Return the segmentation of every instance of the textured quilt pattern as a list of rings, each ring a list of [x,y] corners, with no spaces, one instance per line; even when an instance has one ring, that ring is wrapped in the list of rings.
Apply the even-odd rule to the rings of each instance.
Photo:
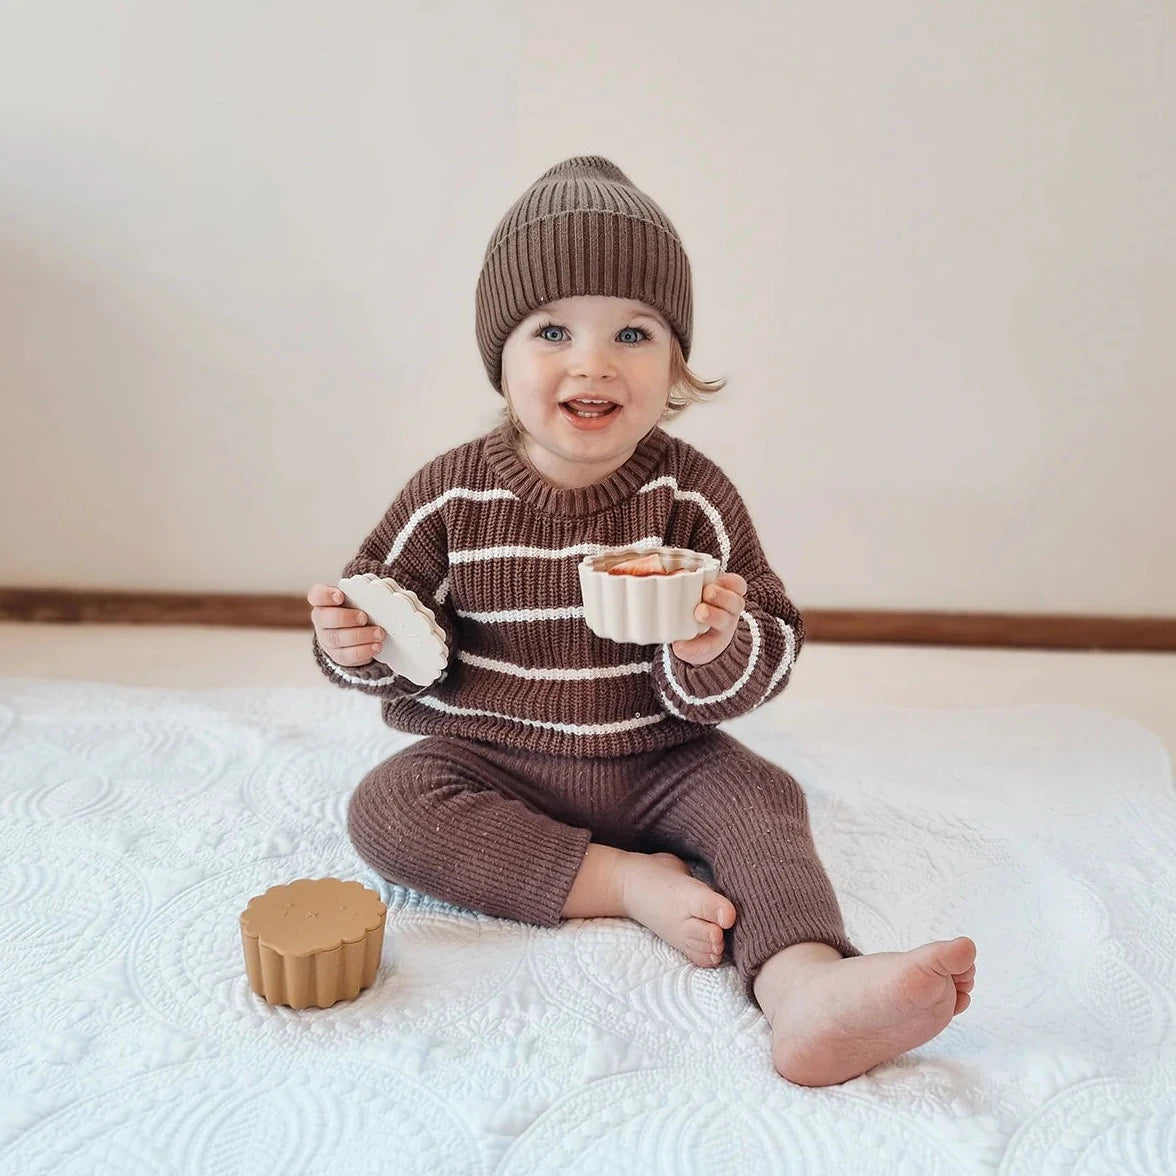
[[[4,1174],[379,1174],[665,1173],[670,1174],[999,1173],[1005,1176],[1176,1174],[1176,813],[1171,768],[1160,742],[1140,725],[1102,713],[1057,705],[984,710],[838,709],[778,702],[727,728],[806,785],[817,845],[839,892],[851,935],[864,951],[899,949],[963,932],[979,945],[974,1004],[930,1044],[841,1087],[810,1091],[787,1084],[771,1069],[767,1022],[744,1000],[732,968],[699,971],[641,927],[622,919],[571,921],[548,931],[459,910],[379,880],[358,861],[344,834],[347,797],[366,769],[410,739],[382,727],[376,702],[330,689],[176,691],[9,679],[0,682],[0,1166]],[[372,988],[327,1010],[271,1008],[249,990],[236,920],[248,899],[275,883],[330,874],[375,887],[390,907],[382,967]]]

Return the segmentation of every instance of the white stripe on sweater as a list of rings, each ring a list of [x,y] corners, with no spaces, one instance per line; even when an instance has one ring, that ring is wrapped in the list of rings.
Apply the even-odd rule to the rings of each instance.
[[[682,720],[686,720],[686,716],[675,707],[664,692],[659,689],[658,693],[662,704],[669,713],[674,717]]]
[[[391,563],[400,555],[412,533],[421,520],[442,507],[452,498],[463,498],[475,501],[488,501],[518,498],[516,494],[504,488],[477,490],[465,487],[453,487],[415,510],[396,537],[384,562]],[[663,486],[672,487],[674,499],[694,501],[701,507],[711,523],[719,542],[722,554],[721,560],[724,570],[730,559],[731,543],[720,513],[711,501],[700,492],[681,490],[676,478],[671,475],[664,475],[645,484],[637,490],[638,494],[650,492]],[[557,558],[575,553],[577,548],[555,549],[519,548],[471,549],[467,552],[453,552],[450,556],[451,562],[461,562],[465,559],[495,558],[508,554],[526,555],[541,558]],[[661,546],[661,538],[639,540],[629,546]],[[583,554],[605,549],[602,545],[578,545]]]
[[[592,666],[580,669],[534,668],[489,658],[459,650],[457,656],[460,661],[477,667],[534,681],[565,681],[592,680],[648,673],[652,668],[652,662],[634,663],[616,666]]]
[[[771,693],[780,680],[793,665],[795,658],[795,633],[793,629],[783,618],[774,617],[784,634],[786,648],[782,658],[771,678],[767,687],[756,706],[760,705]]]
[[[585,609],[581,606],[575,606],[506,610],[491,612],[475,612],[455,609],[457,616],[482,623],[518,623],[542,620],[558,620],[583,618]]]
[[[477,501],[486,501],[518,498],[512,491],[501,489],[475,490],[463,487],[453,487],[434,499],[417,508],[398,534],[384,560],[385,564],[390,564],[401,554],[412,533],[423,518],[441,508],[448,501],[454,498],[465,498]]]
[[[486,717],[505,720],[523,725],[542,728],[568,734],[590,736],[604,736],[616,734],[661,722],[667,717],[663,714],[639,717],[602,724],[571,724],[529,719],[486,710],[453,706],[428,695],[423,695],[413,700],[420,704],[445,713],[475,717]]]
[[[761,641],[759,625],[748,611],[743,611],[740,616],[740,620],[746,620],[751,634],[752,645],[748,664],[742,674],[731,687],[720,693],[705,697],[696,697],[686,692],[673,675],[670,657],[670,644],[663,645],[663,667],[667,680],[674,691],[682,700],[691,705],[698,706],[711,704],[723,701],[733,696],[747,683],[757,663]]]
[[[516,557],[556,560],[573,556],[593,555],[608,549],[611,545],[596,543],[583,543],[561,548],[551,548],[527,546],[505,546],[456,550],[449,553],[449,564],[467,563],[486,560]],[[648,536],[620,546],[642,549],[662,546],[662,536]]]
[[[392,684],[396,681],[397,675],[392,671],[388,676],[375,679],[362,677],[349,673],[336,663],[328,656],[325,660],[330,670],[337,676],[348,683],[365,686],[382,686]]]
[[[698,491],[684,491],[680,489],[676,478],[671,475],[664,475],[642,486],[636,493],[646,493],[665,485],[672,487],[675,499],[694,501],[700,506],[711,523],[719,543],[721,555],[721,571],[726,571],[731,555],[731,543],[719,512],[712,502]]]
[[[465,487],[452,487],[441,495],[417,508],[396,537],[384,562],[391,563],[398,557],[421,520],[442,507],[452,498],[463,498],[478,501],[517,499],[517,495],[504,488],[477,490]],[[698,491],[681,490],[675,476],[665,475],[645,484],[637,490],[638,494],[650,492],[664,486],[671,487],[675,499],[697,502],[710,521],[720,545],[722,568],[726,569],[731,553],[731,543],[720,513],[711,501]],[[604,549],[604,545],[585,544],[563,549],[517,548],[484,548],[450,553],[450,562],[464,562],[468,560],[498,558],[508,555],[516,555],[540,558],[558,558],[576,553],[588,554]],[[662,546],[661,536],[638,540],[625,546]]]
[[[520,546],[465,549],[448,552],[449,565],[515,557],[521,558],[556,559],[594,554],[607,549],[608,545],[596,543],[585,543],[563,548],[549,548]],[[647,536],[627,544],[619,545],[641,550],[663,546],[662,536]],[[447,574],[434,593],[435,603],[443,604],[451,589],[451,577]]]
[[[384,561],[387,566],[397,559],[421,520],[442,507],[452,498],[463,498],[475,501],[488,501],[518,498],[512,491],[496,488],[479,490],[463,487],[454,487],[416,509],[396,537]],[[586,543],[563,548],[511,547],[493,547],[448,552],[449,564],[514,557],[559,559],[575,555],[593,554],[606,549],[607,545]],[[725,572],[731,556],[730,539],[719,512],[712,502],[698,491],[682,491],[675,477],[666,474],[640,487],[637,494],[650,492],[663,486],[671,487],[675,499],[694,501],[702,508],[713,528],[720,547],[720,569]],[[457,615],[485,623],[518,623],[535,620],[575,619],[583,616],[583,607],[543,610],[535,609],[480,613],[458,611]],[[434,602],[443,605],[451,589],[451,579],[447,573],[433,594]],[[663,536],[648,536],[624,545],[640,549],[663,545]]]

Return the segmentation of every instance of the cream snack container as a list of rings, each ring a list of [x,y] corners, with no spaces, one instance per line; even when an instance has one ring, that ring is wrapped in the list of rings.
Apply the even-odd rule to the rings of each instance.
[[[608,549],[583,558],[578,567],[585,621],[593,634],[621,643],[658,644],[690,639],[708,630],[696,620],[693,613],[702,598],[703,588],[717,578],[720,568],[718,559],[708,554],[676,547]],[[660,573],[618,574],[609,570],[651,555],[658,556],[664,570]]]

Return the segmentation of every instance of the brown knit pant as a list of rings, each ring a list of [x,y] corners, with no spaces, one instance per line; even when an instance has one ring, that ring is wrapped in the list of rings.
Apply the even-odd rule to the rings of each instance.
[[[823,941],[847,955],[860,955],[847,939],[838,902],[812,843],[804,794],[790,774],[713,727],[698,739],[672,748],[613,758],[577,758],[532,753],[465,739],[429,735],[372,769],[353,794],[348,813],[348,832],[361,857],[384,878],[459,906],[542,926],[556,926],[590,840],[631,851],[668,851],[709,868],[715,888],[735,905],[737,917],[726,946],[753,1003],[752,981],[762,964],[777,951],[798,942]]]

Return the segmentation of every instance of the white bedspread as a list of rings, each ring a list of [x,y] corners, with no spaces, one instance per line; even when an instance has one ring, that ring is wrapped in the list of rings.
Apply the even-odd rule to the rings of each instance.
[[[979,944],[974,1005],[928,1045],[839,1088],[802,1090],[774,1075],[765,1019],[744,1000],[732,969],[697,970],[639,926],[624,920],[575,921],[548,931],[463,912],[386,885],[361,865],[344,834],[347,796],[367,768],[408,740],[382,726],[375,701],[331,689],[180,691],[0,679],[0,1172],[134,1176],[173,1173],[321,1174],[660,1173],[674,1174],[1000,1173],[1009,1176],[1176,1174],[1176,807],[1170,763],[1158,739],[1136,723],[1064,705],[958,711],[814,707],[781,701],[727,729],[792,771],[808,789],[816,841],[842,900],[850,933],[865,951],[896,949],[965,932]],[[384,960],[375,985],[353,1002],[299,1012],[265,1005],[246,982],[236,918],[249,898],[276,883],[322,875],[356,878],[377,888],[390,906]]]

